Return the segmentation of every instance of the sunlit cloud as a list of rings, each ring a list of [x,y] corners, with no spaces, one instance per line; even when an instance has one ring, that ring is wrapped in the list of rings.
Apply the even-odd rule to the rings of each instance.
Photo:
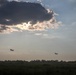
[[[35,35],[39,36],[43,34],[41,33],[35,33]]]

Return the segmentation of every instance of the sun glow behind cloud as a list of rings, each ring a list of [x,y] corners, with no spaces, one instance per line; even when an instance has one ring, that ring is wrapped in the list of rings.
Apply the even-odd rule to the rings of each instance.
[[[40,23],[40,22],[35,23],[37,24],[32,25],[31,22],[25,23],[14,25],[10,26],[12,25],[7,26],[9,25],[6,25],[6,30],[2,30],[3,33],[8,33],[16,31],[22,31],[26,30],[31,31],[43,31],[49,29],[56,29],[60,26],[61,22],[57,22],[53,19],[54,20],[45,21]],[[0,26],[2,26],[1,24]]]

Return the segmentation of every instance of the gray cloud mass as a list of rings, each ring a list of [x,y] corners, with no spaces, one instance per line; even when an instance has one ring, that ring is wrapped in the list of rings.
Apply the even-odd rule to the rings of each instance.
[[[28,25],[29,21],[31,25],[32,26],[36,25],[34,26],[36,27],[30,27],[30,29],[35,29],[39,26],[36,26],[37,23],[41,23],[45,21],[49,21],[53,19],[53,16],[54,14],[52,10],[49,10],[49,11],[42,6],[42,5],[38,3],[24,2],[10,1],[4,0],[0,0],[0,32],[2,32],[2,30],[7,30],[9,28],[10,30],[9,26],[13,26],[13,25],[17,27],[16,25],[18,25],[19,29],[20,28],[18,24],[21,24],[26,22]],[[54,23],[54,20],[53,21]]]

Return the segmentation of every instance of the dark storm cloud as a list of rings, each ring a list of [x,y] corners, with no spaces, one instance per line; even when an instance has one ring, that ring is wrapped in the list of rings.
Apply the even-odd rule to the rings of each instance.
[[[54,15],[53,11],[48,9],[47,9],[40,4],[38,3],[24,2],[10,1],[4,0],[0,0],[0,30],[1,34],[3,32],[7,33],[6,32],[20,31],[25,30],[44,30],[48,28],[56,28],[58,27],[58,23],[57,23],[55,18]]]
[[[37,21],[41,22],[46,20],[46,21],[51,19],[53,17],[53,13],[48,13],[48,12],[44,7],[37,3],[33,3],[27,2],[29,3],[25,2],[19,2],[13,1],[9,2],[5,0],[1,0],[2,2],[0,4],[0,24],[7,25],[13,25],[20,24],[24,22],[28,22],[31,21],[32,25],[34,22],[34,25]]]

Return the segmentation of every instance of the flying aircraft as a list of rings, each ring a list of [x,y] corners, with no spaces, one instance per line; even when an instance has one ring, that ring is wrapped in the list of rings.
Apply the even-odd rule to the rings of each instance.
[[[14,51],[14,49],[10,49],[10,51]]]
[[[58,53],[53,53],[56,55],[58,55]]]

